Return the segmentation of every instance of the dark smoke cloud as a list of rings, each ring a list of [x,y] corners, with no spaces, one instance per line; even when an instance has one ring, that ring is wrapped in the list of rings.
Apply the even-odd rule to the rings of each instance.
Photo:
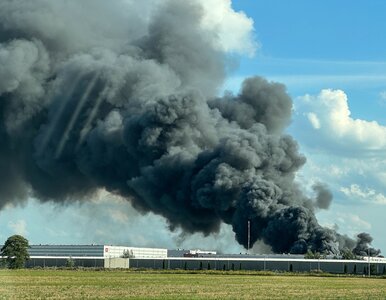
[[[281,133],[285,127],[289,124],[291,115],[292,101],[287,93],[284,85],[277,83],[269,83],[263,78],[257,77],[246,79],[243,83],[241,94],[237,97],[230,95],[225,96],[224,98],[215,100],[210,102],[211,106],[218,108],[224,117],[229,120],[236,122],[242,129],[248,129],[257,123],[264,124],[268,133]]]
[[[317,208],[323,209],[327,209],[329,208],[333,198],[333,196],[331,192],[325,184],[321,183],[317,183],[313,185],[313,189],[316,193],[316,202],[315,204]]]
[[[228,94],[222,98],[216,98],[217,90],[225,76],[227,67],[225,54],[212,45],[217,36],[215,30],[205,30],[200,24],[203,13],[202,7],[194,1],[164,1],[162,5],[153,5],[148,1],[130,6],[130,1],[85,1],[5,0],[0,3],[0,178],[0,207],[24,198],[30,193],[42,201],[61,202],[88,198],[100,188],[125,197],[141,212],[151,211],[167,218],[171,229],[181,228],[188,233],[201,232],[207,235],[218,231],[222,222],[232,225],[238,242],[247,248],[247,222],[251,221],[251,246],[257,241],[262,241],[272,247],[273,252],[305,253],[307,249],[337,253],[342,236],[319,225],[314,214],[315,206],[328,209],[332,194],[322,185],[315,186],[317,200],[306,197],[294,180],[295,174],[306,160],[299,152],[297,143],[283,132],[291,119],[292,102],[283,85],[257,77],[245,80],[239,95]],[[149,12],[151,6],[154,13],[141,16],[142,11]],[[367,247],[367,242],[359,242],[358,247]]]
[[[367,233],[361,233],[357,235],[357,242],[355,248],[353,249],[353,253],[357,255],[364,256],[375,256],[379,255],[381,251],[377,249],[370,247],[370,245],[373,240],[373,238]]]

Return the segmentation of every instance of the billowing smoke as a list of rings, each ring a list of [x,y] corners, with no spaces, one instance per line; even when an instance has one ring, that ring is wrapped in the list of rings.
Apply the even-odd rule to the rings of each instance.
[[[319,225],[314,214],[316,208],[328,209],[332,194],[322,185],[315,186],[316,199],[307,198],[293,179],[306,160],[299,152],[297,143],[284,132],[291,119],[292,102],[283,85],[257,77],[245,80],[239,95],[227,94],[220,99],[216,96],[229,68],[228,57],[224,51],[216,26],[205,26],[204,17],[209,17],[200,1],[140,1],[119,0],[108,2],[100,0],[91,1],[5,0],[0,3],[0,206],[26,198],[30,193],[42,201],[68,202],[77,199],[87,200],[99,188],[126,197],[138,211],[155,213],[167,218],[171,229],[181,228],[188,233],[200,232],[208,234],[218,231],[222,222],[232,225],[238,242],[247,247],[247,222],[251,223],[251,245],[260,240],[271,246],[274,252],[304,253],[308,250],[336,253],[343,238],[334,231]],[[359,253],[369,244],[365,241],[357,243]]]
[[[353,249],[353,253],[360,256],[376,256],[380,253],[379,249],[372,248],[370,245],[373,240],[373,238],[367,233],[361,233],[357,235],[357,242],[355,248]]]
[[[325,184],[321,183],[315,183],[312,188],[316,193],[317,194],[316,199],[316,206],[321,209],[328,209],[332,201],[333,197],[332,193],[331,192]]]

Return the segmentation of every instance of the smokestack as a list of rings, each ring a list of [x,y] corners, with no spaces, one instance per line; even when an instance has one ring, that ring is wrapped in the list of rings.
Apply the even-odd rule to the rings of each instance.
[[[179,227],[187,233],[201,232],[207,235],[218,231],[221,223],[231,224],[239,243],[248,249],[259,239],[271,246],[274,252],[304,253],[309,249],[322,252],[336,253],[343,238],[334,231],[319,225],[314,214],[315,207],[328,208],[332,194],[320,187],[315,188],[318,194],[316,201],[304,195],[293,177],[307,160],[299,153],[297,142],[284,132],[291,119],[292,101],[283,85],[258,77],[245,79],[239,94],[215,97],[228,69],[226,55],[221,47],[216,26],[204,27],[205,11],[201,1],[118,1],[86,0],[82,1],[17,0],[0,2],[0,138],[0,208],[10,202],[15,203],[31,195],[42,201],[69,203],[75,199],[85,201],[101,188],[124,197],[139,211],[157,213],[168,219],[171,231]]]

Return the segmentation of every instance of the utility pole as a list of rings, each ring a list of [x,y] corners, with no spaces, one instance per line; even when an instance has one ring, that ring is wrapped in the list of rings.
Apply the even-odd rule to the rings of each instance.
[[[250,245],[250,220],[248,220],[248,240],[247,251],[249,255]]]
[[[370,265],[370,246],[369,244],[368,253],[368,276],[370,277],[371,276]]]

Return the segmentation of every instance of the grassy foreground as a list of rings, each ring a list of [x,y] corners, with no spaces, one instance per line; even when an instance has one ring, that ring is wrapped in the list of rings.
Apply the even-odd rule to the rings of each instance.
[[[169,272],[107,271],[73,270],[0,270],[0,299],[64,299],[105,298],[122,299],[126,298],[149,299],[279,299],[386,299],[386,279],[375,278],[310,276],[302,275],[295,276],[275,275],[263,275],[258,273],[206,272],[198,272],[194,273],[182,272],[175,273]]]

